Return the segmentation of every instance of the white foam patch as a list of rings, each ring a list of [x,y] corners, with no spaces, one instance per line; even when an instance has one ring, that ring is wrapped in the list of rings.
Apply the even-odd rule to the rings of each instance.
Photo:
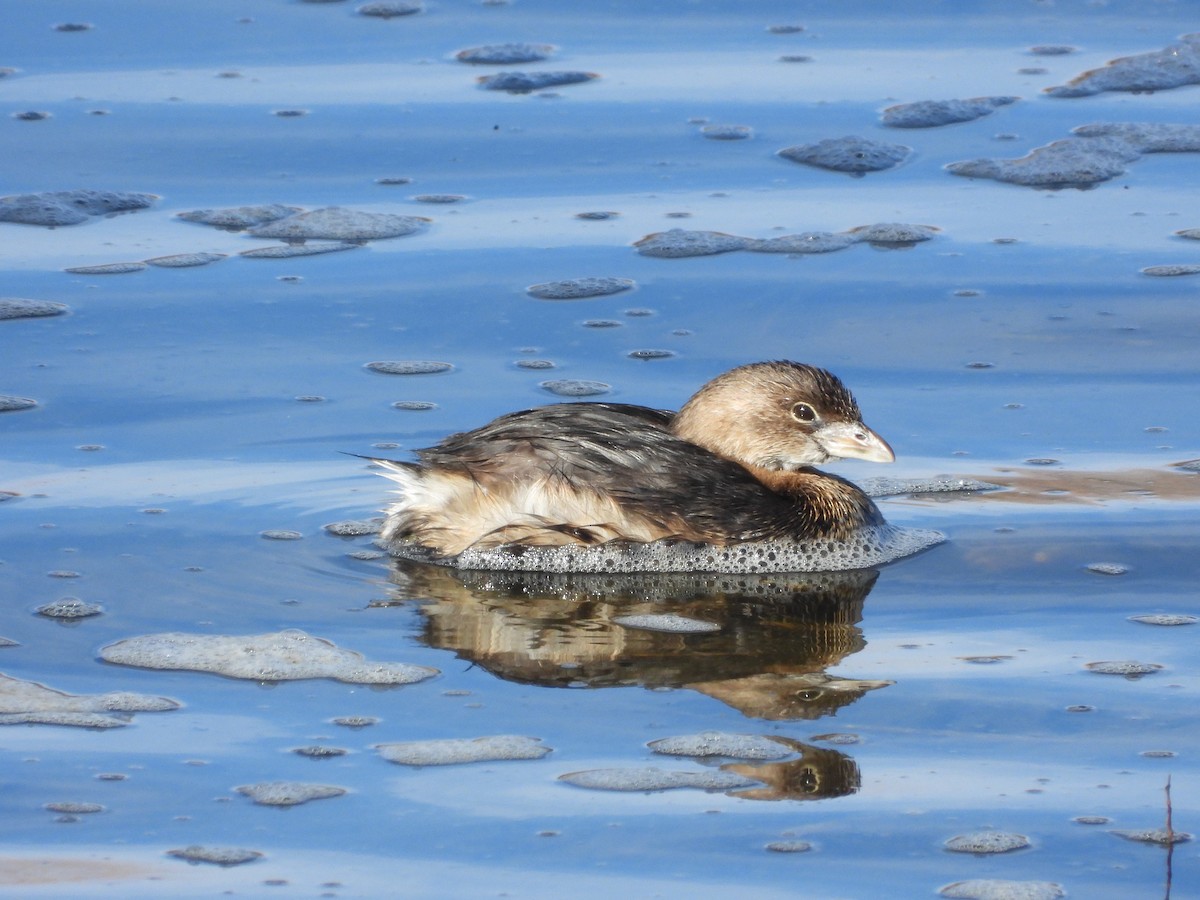
[[[1130,616],[1128,620],[1150,625],[1171,627],[1194,624],[1199,620],[1196,615],[1184,614],[1155,613],[1149,614]]]
[[[36,682],[26,681],[0,674],[0,725],[31,724],[46,724],[96,728],[121,727],[129,724],[129,713],[147,711],[167,711],[179,708],[180,704],[172,699],[126,692],[114,692],[90,695],[74,695],[52,689]]]
[[[901,223],[875,223],[875,224],[860,226],[850,229],[848,233],[858,242],[865,242],[875,244],[899,244],[906,245],[931,240],[940,229],[935,226]]]
[[[264,856],[263,852],[242,848],[205,846],[199,845],[191,845],[185,848],[177,848],[166,851],[166,855],[185,860],[190,863],[207,863],[227,867],[243,864],[259,859]]]
[[[363,244],[350,242],[323,242],[314,243],[268,246],[239,252],[241,257],[253,259],[281,259],[306,256],[311,256],[356,249],[360,248]]]
[[[283,219],[303,211],[300,207],[286,206],[279,204],[247,206],[213,209],[202,209],[177,213],[177,217],[186,221],[208,225],[231,231],[239,231],[253,226]]]
[[[582,83],[598,78],[599,74],[588,72],[572,71],[517,72],[502,72],[495,75],[484,76],[477,79],[482,89],[504,91],[512,93],[526,93],[547,88]]]
[[[1176,843],[1190,842],[1194,836],[1190,833],[1173,830],[1169,831],[1162,829],[1146,829],[1144,830],[1114,830],[1110,833],[1131,841],[1156,844],[1164,846]]]
[[[700,757],[718,757],[749,760],[776,760],[795,755],[795,750],[767,736],[739,734],[714,731],[706,731],[697,734],[676,736],[651,741],[648,746],[654,753],[675,756]]]
[[[856,237],[848,233],[836,233],[816,231],[784,235],[775,238],[751,240],[745,249],[759,253],[785,253],[789,254],[826,253],[844,249],[858,242]]]
[[[791,161],[825,169],[857,175],[890,169],[905,161],[912,154],[912,148],[903,145],[887,143],[854,136],[848,136],[839,138],[823,140],[813,144],[793,146],[779,150],[776,155]]]
[[[896,128],[925,128],[970,121],[989,115],[998,108],[1014,103],[1020,98],[1013,96],[990,96],[959,100],[921,101],[895,105],[884,109],[881,115],[882,124]]]
[[[849,538],[833,540],[747,542],[723,547],[695,543],[663,541],[643,544],[615,542],[589,547],[581,546],[469,548],[454,558],[431,559],[427,550],[419,545],[393,541],[387,548],[397,556],[471,570],[566,572],[716,572],[734,574],[787,572],[827,572],[869,568],[898,560],[942,543],[946,536],[934,530],[902,528],[885,524],[860,530]]]
[[[606,276],[591,276],[530,285],[526,290],[532,296],[543,299],[562,300],[579,299],[610,295],[632,289],[635,285],[634,279]]]
[[[77,224],[89,218],[148,208],[159,196],[151,194],[82,189],[0,197],[0,221],[34,225],[57,226]]]
[[[579,397],[596,396],[608,393],[612,386],[604,382],[574,379],[556,379],[540,382],[540,387],[556,395],[570,397]]]
[[[1163,265],[1150,266],[1142,269],[1141,273],[1145,275],[1157,277],[1173,277],[1196,274],[1200,274],[1200,264],[1169,264]]]
[[[33,408],[37,406],[37,401],[29,398],[24,398],[7,395],[0,395],[0,412],[4,412],[24,410]]]
[[[750,239],[721,232],[672,229],[665,232],[652,233],[634,243],[638,253],[644,256],[664,258],[674,258],[709,255],[714,255],[744,249],[748,246]]]
[[[43,317],[60,315],[69,311],[69,307],[65,304],[53,301],[8,297],[0,297],[0,319],[11,319],[33,317]]]
[[[750,238],[723,232],[676,229],[647,235],[633,244],[640,255],[663,258],[676,258],[711,255],[743,250],[757,253],[814,254],[834,252],[863,242],[879,246],[908,246],[933,239],[939,229],[932,226],[901,223],[876,223],[857,227],[844,232],[810,231],[781,235],[771,238]]]
[[[512,735],[500,735],[468,739],[451,739],[379,744],[375,746],[382,757],[392,763],[415,766],[460,764],[477,762],[540,759],[552,751],[551,747],[543,745],[540,738]]]
[[[143,260],[149,265],[167,268],[185,268],[206,265],[226,258],[228,254],[212,252],[196,252],[194,253],[183,253],[164,256]]]
[[[509,43],[487,45],[465,49],[455,54],[455,58],[463,63],[490,65],[508,65],[535,62],[547,59],[556,51],[557,47],[547,44]]]
[[[93,275],[127,274],[141,271],[146,268],[146,263],[139,262],[126,262],[68,267],[62,270],[70,274]]]
[[[1012,159],[984,158],[951,163],[945,166],[947,171],[964,177],[985,178],[1021,185],[1046,188],[1081,187],[1109,180],[1124,173],[1127,165],[1140,159],[1143,154],[1193,152],[1200,151],[1200,126],[1184,123],[1095,123],[1074,128],[1072,137],[1035,148],[1023,157]]]
[[[713,124],[703,126],[700,131],[705,138],[722,141],[728,141],[745,140],[753,137],[753,127],[745,125]]]
[[[1020,881],[996,879],[972,879],[947,885],[939,891],[941,896],[963,900],[1056,900],[1066,896],[1061,886],[1053,882],[1035,881]]]
[[[1119,660],[1117,661],[1099,661],[1086,664],[1084,668],[1094,673],[1119,675],[1133,679],[1162,670],[1162,665],[1155,663],[1147,663],[1131,660]]]
[[[374,2],[358,7],[357,11],[359,15],[385,19],[416,14],[422,12],[424,8],[421,2],[404,2],[404,0],[391,0],[391,2]]]
[[[717,623],[704,621],[675,614],[644,614],[615,617],[613,621],[621,627],[652,631],[685,634],[696,634],[718,632],[722,627]]]
[[[1066,84],[1045,89],[1045,93],[1052,97],[1073,98],[1088,96],[1108,91],[1129,92],[1148,92],[1175,88],[1200,82],[1200,32],[1181,36],[1180,42],[1160,50],[1114,59],[1101,68],[1085,71]]]
[[[646,792],[688,788],[710,791],[721,791],[753,786],[759,782],[728,771],[716,770],[684,771],[666,771],[651,767],[639,768],[631,767],[580,771],[561,775],[559,780],[582,788],[626,792]]]
[[[256,237],[278,238],[289,241],[303,241],[309,239],[344,241],[359,241],[392,238],[411,234],[418,231],[430,221],[426,218],[382,213],[375,213],[338,207],[328,207],[295,214],[249,228],[248,233]]]
[[[947,840],[944,845],[949,851],[977,854],[1005,853],[1030,846],[1029,838],[1021,834],[997,831],[984,831],[959,835]]]
[[[110,663],[153,669],[206,671],[230,677],[266,681],[330,678],[349,683],[390,685],[414,683],[439,674],[437,669],[410,664],[367,661],[360,653],[340,648],[326,640],[311,636],[302,631],[289,629],[280,632],[246,636],[163,633],[125,639],[101,648],[100,657]]]
[[[341,796],[347,793],[346,788],[323,784],[283,781],[277,782],[264,782],[235,787],[237,792],[251,798],[255,803],[274,806],[294,806],[314,800],[331,798]]]
[[[915,494],[938,493],[973,493],[1002,490],[1003,486],[973,479],[947,477],[927,478],[892,478],[884,476],[864,479],[858,484],[869,497],[885,497]]]

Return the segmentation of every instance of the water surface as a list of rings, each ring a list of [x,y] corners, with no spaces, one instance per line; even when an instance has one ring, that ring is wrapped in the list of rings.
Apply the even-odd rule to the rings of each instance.
[[[359,16],[349,3],[145,2],[119,9],[83,2],[9,5],[0,54],[6,194],[91,188],[159,194],[151,209],[54,229],[1,223],[3,294],[68,303],[68,316],[0,321],[0,393],[37,400],[35,409],[1,414],[0,550],[1,672],[74,695],[126,691],[181,701],[180,710],[135,713],[122,728],[14,725],[1,729],[0,889],[13,896],[380,896],[727,896],[918,897],[973,878],[1056,883],[1074,897],[1198,896],[1197,843],[1166,850],[1109,833],[1165,827],[1168,776],[1176,830],[1197,831],[1197,626],[1152,626],[1128,618],[1153,613],[1196,615],[1198,475],[1170,464],[1200,456],[1195,276],[1147,277],[1143,267],[1200,262],[1200,243],[1174,234],[1195,227],[1196,153],[1148,153],[1093,188],[1048,190],[952,176],[943,166],[976,157],[1017,158],[1090,122],[1192,123],[1198,87],[1059,100],[1041,93],[1115,57],[1163,49],[1200,25],[1176,4],[913,4],[886,14],[873,5],[707,2],[686,5],[441,2],[390,21]],[[706,378],[742,362],[794,358],[837,371],[901,459],[895,467],[836,466],[846,478],[968,476],[1008,486],[983,496],[902,496],[880,501],[890,522],[946,532],[947,544],[877,571],[836,577],[573,579],[459,574],[351,557],[372,541],[326,534],[324,524],[377,516],[388,485],[345,452],[400,455],[509,410],[556,400],[540,382],[565,378],[607,383],[609,399],[674,409]],[[375,660],[436,667],[437,678],[392,689],[321,679],[270,683],[101,663],[102,646],[160,631],[255,636],[295,628]],[[422,232],[341,253],[274,261],[236,256],[271,242],[180,221],[179,211],[267,203],[428,216]],[[644,257],[632,245],[647,234],[680,227],[762,238],[886,222],[937,226],[935,239],[902,248],[858,244],[824,255],[729,254],[678,259]],[[525,95],[481,90],[457,50],[511,40],[557,45],[553,59],[510,69],[596,72],[600,79]],[[385,761],[375,744],[500,735],[534,736],[554,750],[542,758],[409,768]],[[850,134],[913,148],[902,166],[857,177],[796,164],[775,151]],[[752,784],[727,790],[599,791],[560,782],[560,775],[603,769],[719,772],[722,764]],[[1016,95],[1022,99],[976,121],[928,129],[885,129],[878,114],[897,102]],[[650,741],[705,732],[774,737],[790,753],[777,762],[663,757]],[[271,781],[317,782],[348,790],[289,810],[257,805],[235,788]],[[82,277],[62,269],[190,252],[230,254],[205,267]],[[528,286],[587,276],[634,279],[635,289],[591,300],[531,298]],[[989,856],[948,852],[946,840],[982,830],[1025,834],[1029,848]],[[237,866],[189,865],[166,852],[195,845],[255,849],[263,858]],[[691,635],[622,626],[624,615],[679,615],[721,627]],[[101,616],[58,623],[33,610],[68,595],[103,606]],[[374,360],[445,360],[446,374],[387,376],[363,368]],[[1103,660],[1161,665],[1136,679],[1087,670]],[[750,126],[748,140],[706,139],[703,124]],[[66,814],[44,804],[102,803],[103,812]],[[313,760],[294,749],[340,747],[346,754]],[[777,841],[807,841],[802,853],[767,851]],[[1071,45],[1065,55],[1031,54],[1037,44]],[[428,193],[462,195],[450,205],[412,199]],[[359,729],[332,723],[350,715],[379,720]],[[265,540],[269,529],[300,532],[301,540]]]

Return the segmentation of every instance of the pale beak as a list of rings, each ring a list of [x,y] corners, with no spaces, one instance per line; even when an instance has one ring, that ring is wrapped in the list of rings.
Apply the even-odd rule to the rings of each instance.
[[[888,463],[895,461],[895,454],[887,442],[870,429],[860,422],[840,422],[827,425],[819,429],[813,436],[831,458],[858,459],[867,461]]]

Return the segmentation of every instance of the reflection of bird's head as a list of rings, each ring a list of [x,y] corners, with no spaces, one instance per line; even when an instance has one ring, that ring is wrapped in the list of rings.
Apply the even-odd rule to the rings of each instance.
[[[784,361],[749,364],[726,372],[704,385],[677,414],[671,428],[678,436],[747,467],[788,471],[842,457],[889,463],[896,458],[889,444],[862,423],[862,417],[853,395],[835,375],[820,368]]]

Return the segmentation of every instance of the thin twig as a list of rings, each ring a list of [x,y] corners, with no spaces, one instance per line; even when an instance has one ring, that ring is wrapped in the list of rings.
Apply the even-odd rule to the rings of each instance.
[[[1175,840],[1175,835],[1172,818],[1173,814],[1171,796],[1171,778],[1169,774],[1165,786],[1166,818],[1166,825],[1165,829],[1167,842],[1166,867],[1165,900],[1170,900],[1172,880],[1173,851]]]

